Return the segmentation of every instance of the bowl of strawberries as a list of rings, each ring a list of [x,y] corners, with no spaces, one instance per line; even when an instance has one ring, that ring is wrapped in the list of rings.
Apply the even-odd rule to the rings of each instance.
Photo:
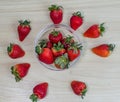
[[[61,70],[68,69],[77,62],[81,61],[79,60],[83,54],[84,50],[84,42],[81,34],[80,34],[75,31],[70,27],[66,25],[62,24],[50,24],[52,25],[48,25],[39,32],[35,40],[35,49],[36,55],[38,59],[39,62],[45,67],[49,69],[58,71]]]

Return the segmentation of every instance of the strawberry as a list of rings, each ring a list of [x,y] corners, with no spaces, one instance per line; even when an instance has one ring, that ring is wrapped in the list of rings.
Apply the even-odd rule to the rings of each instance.
[[[98,46],[97,46],[93,48],[92,47],[92,52],[101,57],[108,57],[114,49],[115,47],[115,45],[113,44],[102,44]]]
[[[48,48],[52,48],[53,46],[53,44],[49,41],[47,41],[46,46]]]
[[[48,87],[48,83],[46,82],[42,82],[44,83],[41,83],[37,85],[33,88],[33,93],[30,97],[30,98],[32,101],[33,102],[37,102],[38,99],[43,99],[47,94]]]
[[[97,38],[101,36],[102,36],[105,31],[104,23],[103,23],[99,25],[97,24],[95,24],[90,27],[85,31],[83,35],[84,37],[93,38]]]
[[[82,100],[83,99],[87,91],[87,87],[85,83],[80,81],[73,80],[71,83],[71,87],[74,93],[77,95],[81,96]]]
[[[61,43],[65,46],[63,47],[66,48],[66,49],[70,47],[71,44],[75,42],[74,41],[73,36],[70,36],[70,35],[62,39]]]
[[[79,44],[76,42],[74,43],[69,47],[67,51],[69,60],[72,61],[76,59],[80,54],[80,51],[82,48],[81,44]]]
[[[56,58],[54,62],[54,63],[56,67],[56,68],[60,69],[64,69],[68,68],[69,64],[69,61],[67,53],[63,55]]]
[[[25,21],[20,20],[19,22],[20,24],[18,26],[17,31],[18,29],[19,40],[22,41],[26,38],[29,33],[31,29],[30,25],[30,21],[25,20]]]
[[[15,77],[16,82],[18,82],[27,75],[28,71],[30,67],[30,64],[28,63],[21,63],[17,64],[11,67],[11,72]]]
[[[57,43],[63,39],[62,33],[60,31],[56,31],[54,30],[49,34],[49,38],[50,42],[55,43]]]
[[[61,23],[61,22],[63,18],[63,9],[62,11],[63,7],[62,6],[52,5],[50,5],[52,6],[48,8],[50,12],[50,17],[54,24],[58,24]]]
[[[74,13],[73,14],[70,19],[70,23],[71,29],[72,27],[75,31],[76,30],[83,24],[83,15],[82,17],[81,12],[78,11]]]
[[[38,45],[40,46],[36,46],[35,50],[38,55],[39,60],[47,64],[51,64],[55,61],[54,60],[53,54],[50,48],[46,48],[42,45]],[[42,46],[44,47],[41,47]]]
[[[65,51],[63,44],[62,46],[61,42],[56,43],[58,44],[54,44],[51,50],[52,50],[54,56],[56,57],[60,56],[66,52],[66,49]]]
[[[7,51],[10,58],[11,57],[13,59],[19,58],[24,56],[25,55],[25,51],[17,44],[9,44],[11,45],[7,47]]]

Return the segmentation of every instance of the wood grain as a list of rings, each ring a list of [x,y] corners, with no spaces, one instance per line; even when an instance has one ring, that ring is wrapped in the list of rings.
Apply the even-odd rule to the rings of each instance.
[[[33,86],[41,82],[45,81],[49,82],[49,90],[46,98],[39,101],[48,102],[106,102],[120,102],[120,39],[120,0],[73,0],[75,1],[69,0],[12,0],[0,0],[0,102],[31,102],[29,97],[32,93]],[[105,22],[107,29],[103,37],[96,39],[89,39],[85,38],[87,45],[87,49],[85,54],[79,62],[71,68],[67,70],[63,71],[52,71],[46,68],[39,63],[35,55],[34,50],[34,41],[36,36],[40,30],[48,24],[52,24],[52,23],[49,17],[49,13],[48,8],[52,4],[58,4],[64,6],[64,18],[62,23],[69,25],[69,19],[73,12],[78,11],[82,11],[84,15],[84,24],[78,30],[78,32],[82,33],[91,25],[95,23],[100,23]],[[20,82],[16,83],[13,77],[10,72],[10,67],[15,64],[22,62],[27,62],[31,63],[31,68],[28,75]],[[90,50],[90,48],[101,43],[113,43],[117,45],[113,53],[107,58],[101,58],[93,54]],[[32,29],[28,37],[23,42],[19,42],[16,28],[20,19],[30,19],[31,23]],[[72,91],[70,86],[70,82],[75,79],[83,81],[87,83],[88,89],[86,96],[83,100],[78,96],[74,95]],[[21,45],[26,52],[26,55],[22,58],[14,60],[9,58],[7,54],[7,46],[11,43],[17,43]]]

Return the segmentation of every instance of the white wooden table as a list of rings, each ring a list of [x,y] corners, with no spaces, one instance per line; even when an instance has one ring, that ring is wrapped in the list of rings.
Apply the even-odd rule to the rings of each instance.
[[[48,102],[120,102],[120,0],[0,0],[0,102],[31,102],[29,96],[31,95],[33,86],[41,82],[47,81],[49,84],[49,90],[47,95],[45,99],[38,101]],[[34,50],[34,41],[37,34],[40,30],[48,24],[52,24],[52,23],[49,17],[49,13],[48,8],[52,4],[58,4],[64,6],[64,18],[62,23],[69,25],[69,19],[72,13],[76,11],[82,11],[84,14],[84,23],[81,28],[78,29],[78,32],[83,32],[91,25],[95,23],[99,23],[106,22],[106,32],[103,37],[96,39],[85,39],[88,45],[86,52],[81,61],[73,66],[75,67],[64,71],[52,71],[46,68],[39,63],[35,55]],[[10,72],[10,67],[15,64],[23,62],[27,62],[31,63],[31,67],[27,76],[20,82],[16,83],[13,76]],[[90,48],[101,43],[113,43],[117,45],[112,55],[107,58],[101,58],[97,56],[91,52]],[[30,19],[31,23],[32,29],[28,37],[21,43],[18,39],[17,30],[18,20],[22,19]],[[85,81],[88,86],[88,91],[85,98],[83,100],[78,96],[74,95],[72,91],[70,86],[70,82],[75,79],[75,80]],[[19,44],[26,51],[26,55],[22,58],[14,60],[8,57],[6,49],[10,42]]]

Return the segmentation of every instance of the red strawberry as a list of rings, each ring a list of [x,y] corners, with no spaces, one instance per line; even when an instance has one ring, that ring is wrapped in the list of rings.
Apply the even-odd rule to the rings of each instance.
[[[18,30],[19,40],[22,41],[26,38],[29,33],[31,29],[30,25],[30,21],[26,21],[28,20],[22,21],[22,20],[18,22],[20,23],[17,29]]]
[[[14,59],[19,58],[24,56],[25,54],[24,50],[17,44],[9,44],[11,45],[7,47],[7,51],[9,56]]]
[[[98,46],[97,46],[93,48],[92,47],[92,52],[101,57],[108,57],[114,49],[115,47],[115,45],[113,44],[102,44]]]
[[[69,64],[69,61],[68,56],[69,55],[65,54],[61,56],[60,56],[55,59],[54,63],[56,67],[57,68],[61,69],[65,69],[68,68]]]
[[[19,63],[21,64],[17,64],[11,67],[11,72],[15,77],[16,82],[20,81],[20,80],[26,76],[30,67],[30,64],[28,63]]]
[[[82,17],[81,12],[78,11],[78,12],[73,13],[72,17],[70,19],[70,24],[71,28],[74,28],[72,29],[77,30],[83,23],[83,15]]]
[[[57,43],[63,39],[62,33],[59,31],[52,30],[54,31],[49,34],[49,38],[50,42],[55,43]]]
[[[52,48],[53,45],[49,40],[46,44],[47,49],[48,48]]]
[[[52,6],[48,8],[50,12],[50,17],[54,24],[58,24],[61,23],[61,22],[63,18],[63,12],[62,8],[63,10],[62,6],[52,5],[50,5]]]
[[[73,36],[68,35],[70,36],[65,37],[61,42],[67,50],[67,47],[68,49],[73,42],[74,44],[74,41]]]
[[[97,38],[103,35],[103,32],[105,32],[105,27],[103,25],[105,24],[103,23],[99,25],[97,24],[95,24],[90,27],[85,31],[83,35],[84,37],[93,38]]]
[[[47,94],[48,87],[48,83],[46,82],[42,83],[41,83],[37,85],[33,88],[33,93],[30,97],[30,98],[32,101],[33,102],[37,102],[38,98],[41,99],[43,99]]]
[[[83,99],[87,91],[87,87],[85,83],[80,81],[73,80],[71,83],[71,87],[74,93],[77,95],[81,96],[82,98]]]
[[[80,54],[80,49],[81,51],[82,47],[79,43],[78,45],[76,42],[74,43],[69,47],[67,51],[69,60],[72,61],[76,59]]]
[[[48,64],[52,64],[54,61],[54,59],[52,51],[48,48],[41,48],[40,46],[36,46],[36,52],[38,55],[39,60],[43,62],[44,63]]]
[[[63,44],[62,46],[61,42],[56,43],[58,44],[54,44],[51,50],[52,50],[53,54],[55,57],[60,56],[66,52],[66,49],[65,51]]]

